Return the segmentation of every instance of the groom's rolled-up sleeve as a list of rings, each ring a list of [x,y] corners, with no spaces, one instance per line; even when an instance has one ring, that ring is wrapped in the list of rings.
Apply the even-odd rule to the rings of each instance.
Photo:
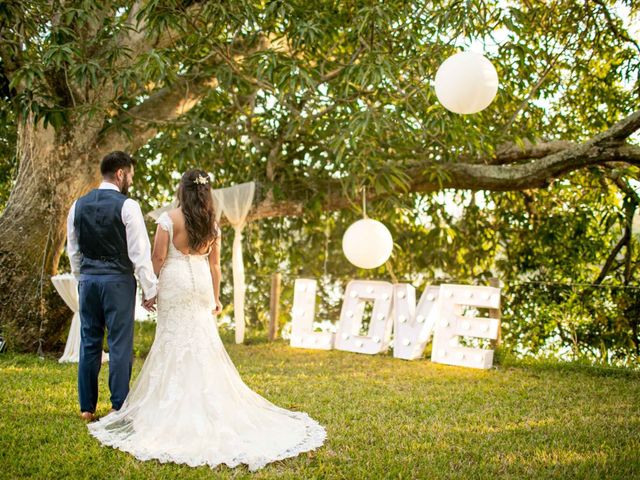
[[[134,266],[135,272],[142,287],[145,300],[156,296],[157,292],[157,278],[154,272],[151,257],[151,247],[142,212],[138,203],[131,199],[127,199],[124,204],[122,210],[122,219],[126,229],[128,253],[129,258]]]
[[[69,211],[67,218],[67,254],[70,260],[71,272],[77,280],[79,279],[82,254],[80,252],[74,223],[76,202],[74,202]]]

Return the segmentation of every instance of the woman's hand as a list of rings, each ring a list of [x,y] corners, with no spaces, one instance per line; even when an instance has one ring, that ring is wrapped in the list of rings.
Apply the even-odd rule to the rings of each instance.
[[[221,312],[223,307],[222,306],[221,302],[217,299],[215,300],[215,304],[216,304],[214,309],[213,312],[214,315],[219,315]]]

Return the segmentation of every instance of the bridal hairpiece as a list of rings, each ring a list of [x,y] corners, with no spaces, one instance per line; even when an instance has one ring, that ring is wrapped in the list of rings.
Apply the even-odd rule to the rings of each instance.
[[[205,185],[209,183],[209,180],[207,176],[204,176],[199,174],[197,178],[194,181],[194,183],[198,184]]]

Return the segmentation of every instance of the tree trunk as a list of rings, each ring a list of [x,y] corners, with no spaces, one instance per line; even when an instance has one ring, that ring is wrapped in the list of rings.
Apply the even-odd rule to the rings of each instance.
[[[90,125],[77,128],[69,127],[57,133],[51,126],[35,125],[29,120],[20,124],[18,144],[19,170],[15,185],[0,220],[0,329],[10,348],[19,351],[36,351],[41,341],[44,348],[51,348],[66,330],[72,314],[54,289],[50,279],[56,272],[66,239],[66,216],[73,201],[98,182],[96,164],[97,160],[87,153],[96,129]]]

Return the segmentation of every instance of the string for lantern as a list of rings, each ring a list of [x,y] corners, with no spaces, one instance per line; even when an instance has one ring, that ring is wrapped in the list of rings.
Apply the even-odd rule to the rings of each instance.
[[[362,204],[363,218],[369,218],[367,217],[366,208],[366,186],[363,186],[362,189]]]
[[[328,268],[327,270],[328,264],[329,249],[330,235],[330,214],[326,214],[325,219],[325,233],[324,231],[325,237],[324,253],[323,272],[323,277],[326,279],[328,276]]]

